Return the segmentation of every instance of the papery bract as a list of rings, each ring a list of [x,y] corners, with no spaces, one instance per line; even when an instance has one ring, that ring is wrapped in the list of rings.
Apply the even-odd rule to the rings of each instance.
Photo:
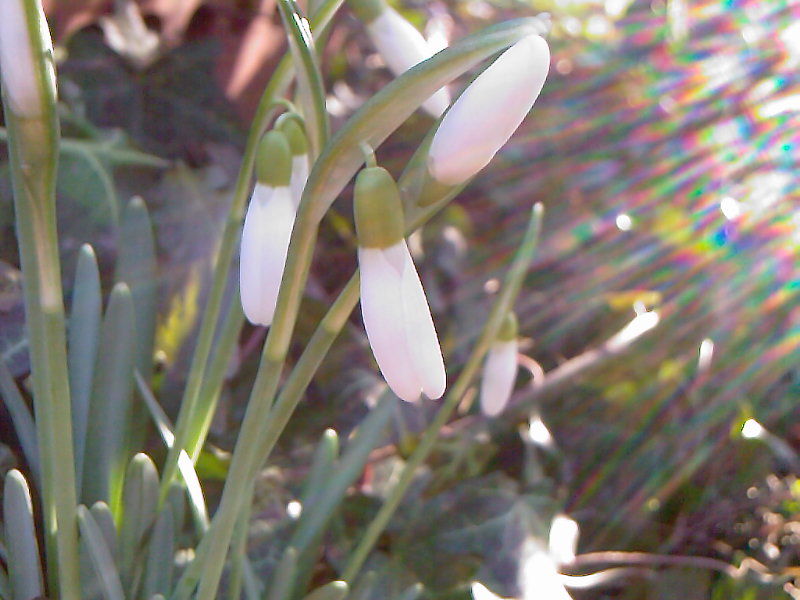
[[[428,160],[428,169],[435,180],[447,185],[456,185],[468,179],[484,168],[515,131],[532,107],[542,88],[549,69],[550,54],[547,43],[539,35],[529,35],[516,43],[502,54],[471,83],[444,116],[432,140]]]

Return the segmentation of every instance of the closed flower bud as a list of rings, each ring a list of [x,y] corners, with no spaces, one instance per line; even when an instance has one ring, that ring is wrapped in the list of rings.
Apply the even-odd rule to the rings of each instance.
[[[496,339],[490,347],[485,360],[480,392],[481,411],[488,416],[496,416],[505,408],[512,393],[518,370],[518,360],[517,323],[515,315],[511,312],[506,318],[500,330]]]
[[[425,295],[403,235],[403,220],[400,196],[396,184],[387,171],[378,167],[363,169],[357,178],[355,190],[355,218],[359,240],[358,257],[361,274],[361,307],[365,329],[376,361],[389,386],[396,395],[406,401],[416,401],[422,392],[431,399],[442,397],[446,386],[446,375],[439,343]]]
[[[501,55],[469,85],[443,118],[433,138],[429,152],[428,167],[433,178],[442,184],[456,185],[465,181],[484,168],[511,136],[531,109],[542,88],[549,69],[550,54],[547,43],[539,35],[529,35],[519,41]]]
[[[40,3],[34,0],[0,0],[0,73],[2,77],[2,85],[8,107],[19,118],[39,118],[45,113],[45,94],[55,96],[55,74],[52,59],[52,44],[47,24]]]
[[[289,145],[284,135],[276,131],[270,131],[262,138],[257,154],[257,180],[245,218],[241,242],[240,263],[240,294],[244,313],[248,320],[254,324],[267,326],[271,324],[276,306],[278,293],[285,265],[290,237],[296,214],[296,207],[290,187],[292,161]]]
[[[368,34],[389,69],[398,76],[417,64],[431,57],[434,52],[420,32],[396,11],[380,0],[359,0],[350,2],[358,17],[365,22]],[[446,88],[440,88],[421,106],[436,119],[446,110],[450,103],[450,95]]]

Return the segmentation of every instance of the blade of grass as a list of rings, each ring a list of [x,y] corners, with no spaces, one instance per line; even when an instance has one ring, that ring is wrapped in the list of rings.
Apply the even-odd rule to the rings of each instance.
[[[159,485],[157,470],[153,462],[147,455],[140,453],[131,459],[126,475],[124,488],[120,534],[120,573],[126,589],[132,591],[137,580],[136,572],[141,566],[146,537],[150,531],[155,520]]]
[[[129,412],[133,380],[135,325],[132,297],[126,284],[118,283],[113,288],[101,329],[99,352],[92,392],[91,404],[84,459],[83,501],[93,503],[99,500],[107,502],[116,521],[119,522],[123,479],[127,462],[124,452],[125,431]]]
[[[207,509],[200,482],[193,463],[186,452],[180,452],[178,468],[185,485],[186,492],[189,498],[193,516],[198,534],[203,534],[209,527]],[[169,449],[173,446],[175,438],[168,418],[150,390],[147,384],[137,372],[135,376],[138,391],[145,402],[152,418],[165,444]],[[175,522],[179,523],[184,520],[176,518]],[[171,487],[170,492],[175,488]]]
[[[136,327],[134,341],[134,366],[146,381],[150,381],[152,374],[154,338],[155,338],[157,305],[157,263],[152,224],[146,205],[141,197],[134,197],[124,210],[118,234],[118,254],[114,281],[126,283],[130,290],[133,303]],[[126,435],[126,454],[131,455],[142,447],[147,429],[147,416],[143,406],[133,403]]]
[[[376,407],[372,409],[358,428],[355,436],[346,449],[336,467],[330,471],[321,486],[315,503],[303,510],[295,531],[290,540],[289,545],[297,549],[298,557],[296,583],[298,591],[304,589],[313,568],[322,538],[328,524],[344,498],[348,490],[362,473],[370,454],[380,441],[385,430],[397,407],[397,400],[393,395],[386,393]]]
[[[13,591],[12,598],[35,598],[43,595],[44,584],[34,521],[30,492],[23,475],[13,468],[5,477],[3,502],[5,538],[7,545],[7,557],[10,579],[10,586]]]
[[[282,557],[273,570],[269,587],[264,599],[267,600],[284,600],[291,597],[292,591],[294,586],[298,555],[297,550],[290,546],[284,552]]]
[[[176,543],[173,513],[170,507],[166,506],[159,514],[154,526],[148,549],[147,559],[142,586],[142,595],[145,599],[157,594],[168,594],[172,587],[174,564],[174,556]]]
[[[77,512],[79,525],[81,533],[81,543],[84,544],[101,588],[103,596],[106,600],[124,600],[125,597],[117,568],[107,547],[101,531],[89,510],[85,506],[80,505]]]
[[[75,454],[76,489],[82,489],[83,466],[93,380],[96,361],[102,310],[102,298],[99,273],[95,254],[92,246],[84,245],[79,252],[74,281],[69,327],[69,372]]]

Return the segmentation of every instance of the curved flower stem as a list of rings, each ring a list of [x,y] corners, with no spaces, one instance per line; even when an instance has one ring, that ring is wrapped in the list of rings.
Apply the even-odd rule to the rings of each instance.
[[[459,377],[447,395],[441,407],[423,435],[418,445],[405,465],[399,479],[379,511],[369,525],[349,559],[341,578],[351,586],[377,540],[388,524],[417,473],[418,468],[430,453],[442,427],[446,424],[455,408],[459,405],[473,378],[479,369],[484,356],[495,337],[506,315],[512,307],[537,246],[543,213],[542,204],[535,204],[527,231],[514,259],[481,334],[470,356]]]

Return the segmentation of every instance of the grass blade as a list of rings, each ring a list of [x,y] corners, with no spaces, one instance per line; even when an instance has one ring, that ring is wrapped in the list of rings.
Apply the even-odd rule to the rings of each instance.
[[[292,547],[288,547],[273,571],[270,585],[264,600],[283,600],[291,597],[292,590],[294,585],[297,566],[298,552]]]
[[[12,469],[5,477],[3,504],[5,535],[7,545],[9,574],[13,598],[28,599],[42,596],[44,586],[37,539],[35,530],[30,492],[23,476],[18,470]]]
[[[93,386],[84,461],[83,501],[93,503],[100,500],[107,502],[118,523],[122,492],[122,482],[127,461],[124,455],[125,432],[129,413],[133,378],[135,329],[133,304],[131,294],[126,284],[118,282],[113,290],[102,326],[99,351]]]
[[[100,586],[102,597],[107,600],[124,600],[124,595],[118,571],[108,548],[101,530],[88,509],[81,504],[78,508],[78,521],[81,534],[81,543],[85,548]]]
[[[175,543],[176,545],[173,511],[167,504],[159,514],[155,524],[149,546],[141,596],[149,598],[157,594],[168,594],[172,587],[174,565]]]
[[[146,537],[155,520],[158,501],[158,490],[159,484],[157,471],[155,465],[147,455],[139,453],[130,461],[124,488],[120,540],[120,568],[123,579],[126,583],[125,589],[133,589],[132,583],[138,579],[135,575],[143,549]]]
[[[314,590],[303,598],[303,600],[344,600],[348,593],[349,588],[346,582],[342,581],[333,581]]]
[[[119,252],[116,265],[115,280],[127,284],[132,296],[135,318],[135,346],[134,355],[135,367],[146,381],[150,381],[152,374],[154,340],[155,336],[157,311],[157,263],[155,245],[151,220],[146,206],[140,197],[134,197],[123,212],[118,241]],[[131,411],[126,443],[129,454],[142,447],[146,431],[147,419],[146,411],[136,403]]]
[[[72,415],[76,473],[76,488],[80,490],[82,486],[84,457],[92,387],[98,347],[102,305],[101,285],[95,253],[91,246],[85,245],[80,248],[75,274],[68,334],[68,356],[70,389],[72,404]]]

